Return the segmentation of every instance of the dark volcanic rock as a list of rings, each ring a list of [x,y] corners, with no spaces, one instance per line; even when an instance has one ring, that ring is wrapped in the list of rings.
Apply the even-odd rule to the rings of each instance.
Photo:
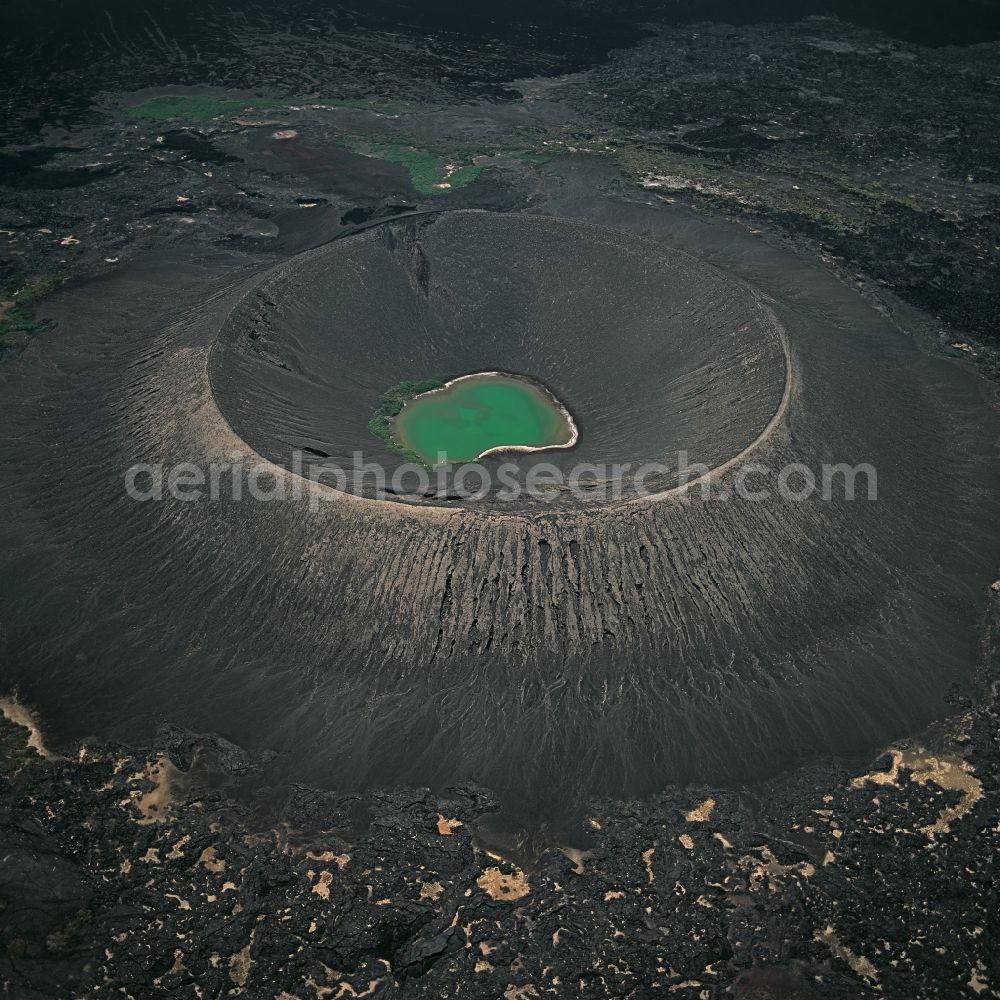
[[[679,790],[640,802],[592,801],[575,830],[540,838],[527,855],[486,845],[479,831],[497,841],[488,792],[466,787],[439,797],[418,789],[345,796],[294,788],[266,821],[215,788],[246,770],[239,757],[181,770],[165,756],[92,745],[72,759],[29,762],[3,781],[0,981],[12,997],[187,996],[196,982],[202,996],[277,997],[389,992],[414,997],[461,993],[477,997],[648,996],[666,990],[682,998],[856,998],[864,995],[953,999],[987,993],[1000,975],[992,943],[997,925],[998,798],[997,709],[992,702],[876,763],[872,772],[821,765],[739,795],[705,789]]]
[[[955,48],[924,48],[831,19],[814,17],[791,26],[702,24],[666,30],[595,69],[583,84],[570,84],[564,96],[600,125],[628,172],[647,188],[807,235],[921,307],[988,343],[993,371],[998,344],[993,320],[1000,306],[995,276],[1000,265],[1000,180],[996,130],[990,126],[1000,112],[997,43]]]

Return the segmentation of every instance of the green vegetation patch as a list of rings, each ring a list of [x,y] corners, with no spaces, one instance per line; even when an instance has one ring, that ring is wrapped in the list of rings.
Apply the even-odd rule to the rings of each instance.
[[[371,155],[386,161],[400,164],[406,168],[416,189],[422,193],[440,193],[441,189],[434,186],[442,181],[444,169],[441,159],[431,152],[395,143],[373,143],[370,147]]]
[[[544,149],[544,143],[560,141],[553,132],[531,132],[526,135],[523,129],[513,136],[494,137],[480,143],[428,137],[417,138],[405,135],[369,134],[341,134],[340,143],[355,152],[402,165],[406,168],[416,191],[426,195],[446,194],[461,188],[475,180],[489,164],[474,163],[476,159],[505,156],[526,165],[536,166],[551,161],[553,150]],[[528,143],[535,145],[537,149],[526,148]]]
[[[475,179],[484,168],[470,164],[453,166],[441,154],[398,142],[375,141],[366,144],[370,155],[386,161],[400,164],[406,168],[415,189],[423,194],[442,194],[461,188]]]
[[[403,166],[409,174],[414,188],[423,195],[446,194],[466,186],[477,178],[485,167],[472,162],[477,158],[504,155],[527,165],[541,165],[551,160],[552,151],[544,148],[544,141],[559,141],[555,132],[519,129],[515,135],[493,138],[483,143],[422,139],[390,134],[342,135],[341,143],[354,151]],[[442,110],[445,106],[402,101],[377,101],[368,99],[304,97],[269,98],[260,97],[238,98],[214,95],[162,95],[119,109],[122,115],[129,118],[160,121],[173,119],[193,123],[250,112],[266,112],[306,105],[370,111],[379,115],[404,116],[431,113]]]
[[[9,282],[0,288],[0,339],[8,333],[33,331],[38,324],[34,316],[34,305],[60,287],[64,279],[51,276],[44,276],[33,281],[23,282]]]
[[[443,387],[444,383],[436,378],[412,381],[404,381],[393,386],[384,393],[381,404],[375,411],[368,425],[369,430],[392,448],[418,464],[424,464],[423,459],[419,456],[400,445],[395,439],[392,432],[392,419],[399,414],[406,402],[419,395]]]
[[[452,190],[460,188],[466,185],[475,179],[482,172],[483,167],[476,165],[468,165],[455,168],[446,174],[446,180]]]

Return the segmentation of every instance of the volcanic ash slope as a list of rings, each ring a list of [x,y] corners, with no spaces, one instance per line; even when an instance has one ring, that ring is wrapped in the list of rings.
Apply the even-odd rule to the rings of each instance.
[[[230,274],[215,294],[152,333],[134,324],[135,306],[159,291],[150,273],[119,279],[123,313],[110,331],[106,300],[83,290],[59,334],[23,363],[5,403],[3,491],[17,529],[2,565],[5,613],[14,615],[9,674],[31,693],[29,661],[58,683],[35,691],[67,733],[158,715],[278,753],[288,775],[345,787],[478,779],[518,801],[556,785],[569,800],[590,792],[640,792],[678,779],[725,780],[757,776],[810,753],[864,750],[941,714],[948,688],[974,680],[981,592],[996,564],[994,417],[969,374],[927,354],[829,278],[781,302],[694,258],[624,232],[553,218],[462,212],[388,223],[290,260],[264,275]],[[341,462],[356,449],[392,468],[402,461],[366,431],[382,391],[404,378],[449,378],[474,370],[502,370],[536,377],[570,408],[581,431],[577,449],[538,456],[568,470],[576,462],[675,462],[679,450],[719,471],[713,492],[730,492],[741,463],[804,464],[819,477],[823,463],[869,463],[877,469],[878,499],[821,501],[711,499],[679,493],[671,474],[656,480],[657,496],[582,503],[558,494],[524,503],[406,503],[345,495],[308,484],[296,500],[137,503],[125,497],[121,477],[134,462],[264,460],[278,481],[291,485],[290,452],[302,446]]]

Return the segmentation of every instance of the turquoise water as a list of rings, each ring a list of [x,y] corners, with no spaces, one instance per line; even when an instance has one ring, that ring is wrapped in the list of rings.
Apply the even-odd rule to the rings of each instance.
[[[545,390],[523,378],[493,373],[462,378],[445,389],[419,395],[408,401],[393,422],[393,438],[405,448],[415,453],[429,465],[440,464],[442,452],[446,462],[455,463],[474,460],[491,449],[502,447],[540,448],[565,446],[573,439],[574,429],[571,421],[559,405]]]

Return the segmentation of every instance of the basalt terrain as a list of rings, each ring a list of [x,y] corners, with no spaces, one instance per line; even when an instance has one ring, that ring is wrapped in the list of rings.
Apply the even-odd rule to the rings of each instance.
[[[11,996],[536,996],[977,997],[996,989],[997,715],[997,275],[996,42],[932,48],[824,17],[771,26],[620,21],[601,47],[573,43],[551,24],[517,36],[409,25],[248,9],[240,19],[209,5],[193,26],[116,21],[82,33],[73,57],[35,74],[33,112],[21,83],[8,88],[0,171],[0,346],[0,678],[4,688],[0,979]],[[451,481],[420,494],[338,483],[328,471],[360,451],[392,473],[408,460],[368,428],[385,390],[412,378],[446,381],[474,370],[537,378],[573,414],[580,440],[541,457],[563,472],[591,466],[594,489],[468,500]],[[750,500],[735,490],[741,464],[779,468],[868,463],[877,471],[878,499]],[[221,467],[242,489],[205,502],[127,496],[128,468]],[[711,497],[683,485],[677,451],[713,473]],[[642,489],[613,467],[665,461]],[[250,464],[277,499],[245,503]]]

